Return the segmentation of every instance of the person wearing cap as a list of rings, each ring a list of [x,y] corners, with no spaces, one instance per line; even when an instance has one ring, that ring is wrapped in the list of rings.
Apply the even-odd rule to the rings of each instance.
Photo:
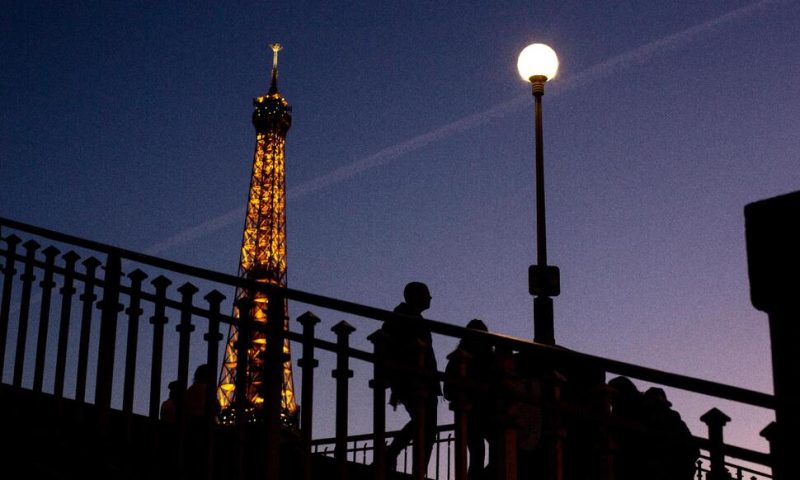
[[[643,422],[645,427],[647,442],[646,469],[651,474],[650,478],[658,480],[690,480],[695,476],[696,462],[699,457],[699,448],[696,441],[678,412],[674,410],[663,389],[658,387],[651,387],[643,393]]]

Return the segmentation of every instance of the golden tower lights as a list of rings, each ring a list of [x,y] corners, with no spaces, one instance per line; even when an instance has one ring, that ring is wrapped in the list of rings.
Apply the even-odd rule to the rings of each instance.
[[[284,144],[286,135],[291,125],[291,107],[277,90],[277,60],[281,45],[272,43],[273,61],[270,89],[266,95],[255,98],[252,119],[256,132],[256,142],[240,259],[239,277],[282,287],[286,287],[286,236]],[[267,339],[264,333],[254,331],[247,352],[245,415],[248,420],[263,408],[262,382],[264,355]],[[236,381],[238,357],[236,348],[237,328],[231,327],[220,377],[217,394],[221,409],[221,422],[226,423],[232,422],[236,413]],[[286,355],[283,370],[281,417],[286,424],[295,424],[297,409],[294,393],[289,341],[284,340],[283,351]],[[257,292],[252,295],[251,319],[265,324],[269,321],[266,295]],[[251,293],[237,287],[235,297],[237,301]],[[282,320],[284,329],[288,329],[288,314]],[[234,314],[238,319],[239,313],[235,306]],[[285,302],[283,311],[288,312]]]

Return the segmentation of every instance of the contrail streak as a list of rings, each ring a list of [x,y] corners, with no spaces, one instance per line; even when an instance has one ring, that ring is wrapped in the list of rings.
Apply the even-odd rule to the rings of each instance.
[[[642,64],[659,55],[677,50],[693,42],[702,34],[708,33],[736,20],[751,16],[759,11],[775,4],[789,3],[793,0],[762,0],[762,1],[734,10],[716,18],[654,41],[614,57],[592,67],[564,81],[558,82],[553,85],[555,91],[570,90],[607,77],[623,69]]]
[[[432,131],[417,136],[386,148],[287,190],[288,199],[297,199],[339,183],[368,170],[378,167],[458,133],[469,130],[527,107],[530,101],[530,94],[524,94],[483,111],[463,117]],[[747,17],[774,4],[786,3],[790,0],[765,0],[734,10],[716,18],[646,44],[597,64],[571,77],[554,83],[550,91],[551,95],[581,87],[612,75],[627,68],[645,63],[655,57],[684,47],[696,40],[701,35],[710,32],[737,20]],[[243,220],[245,209],[240,207],[176,234],[146,249],[145,253],[154,254],[163,252],[175,246],[186,243]]]

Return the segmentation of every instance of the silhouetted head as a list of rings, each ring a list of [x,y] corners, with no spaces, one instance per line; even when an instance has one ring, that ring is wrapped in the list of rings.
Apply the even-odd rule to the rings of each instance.
[[[488,328],[484,322],[482,320],[478,319],[473,319],[468,322],[467,327],[468,328],[481,331],[488,332]]]
[[[651,404],[663,406],[669,408],[672,404],[667,398],[665,391],[661,388],[657,387],[651,387],[645,391],[643,395],[645,402]]]
[[[641,395],[634,383],[629,378],[622,376],[614,378],[607,383],[613,389],[612,394],[612,403],[623,403],[633,401]]]
[[[464,337],[458,345],[462,348],[472,351],[480,349],[491,350],[491,346],[486,342],[481,341],[480,339],[468,338]],[[466,328],[486,332],[488,332],[488,328],[482,320],[478,319],[472,319],[467,323]]]
[[[421,282],[410,282],[405,286],[403,294],[405,303],[416,313],[420,313],[428,309],[430,305],[431,296],[427,285]]]
[[[177,380],[173,380],[175,381],[171,381],[168,385],[168,397],[173,399],[177,398],[178,393],[181,389],[181,385],[179,381]]]
[[[211,371],[207,364],[201,364],[196,368],[193,379],[195,383],[207,383],[209,380]]]

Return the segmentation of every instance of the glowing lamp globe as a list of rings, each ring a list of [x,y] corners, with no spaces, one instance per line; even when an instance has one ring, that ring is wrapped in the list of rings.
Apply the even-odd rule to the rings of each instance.
[[[530,45],[523,49],[518,58],[517,66],[521,77],[526,81],[530,81],[533,76],[542,76],[549,80],[553,79],[557,72],[559,63],[557,56],[554,50],[545,44],[536,43]]]

